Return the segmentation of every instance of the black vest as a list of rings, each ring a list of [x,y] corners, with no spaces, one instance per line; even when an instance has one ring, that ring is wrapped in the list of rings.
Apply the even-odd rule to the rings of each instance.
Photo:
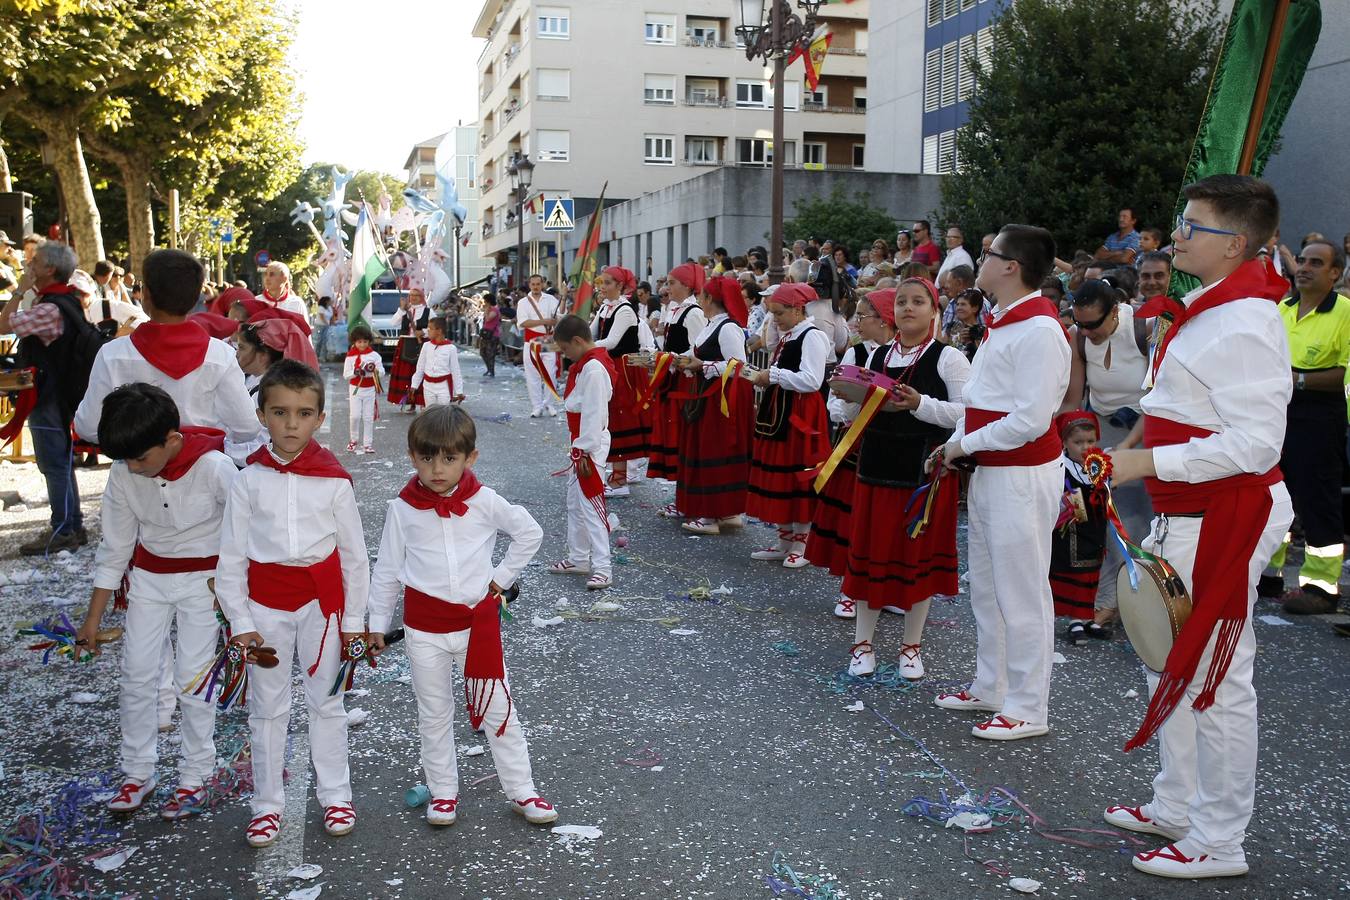
[[[696,357],[702,362],[719,362],[724,361],[720,345],[720,332],[724,327],[734,324],[728,317],[717,325],[708,339],[695,350]]]
[[[925,482],[924,464],[931,452],[950,438],[951,430],[920,421],[909,411],[888,412],[883,410],[876,415],[864,433],[859,457],[858,478],[865,483],[895,487],[913,487]],[[922,354],[910,372],[907,383],[921,394],[944,401],[949,399],[946,386],[939,374],[938,362],[945,346],[934,340]],[[868,368],[898,379],[905,370],[901,366],[885,367],[885,360],[893,345],[884,343],[872,353]]]
[[[637,320],[641,318],[637,303],[630,298],[623,301],[616,307],[613,314],[607,317],[600,314],[599,321],[599,337],[602,341],[608,337],[613,327],[619,308],[626,305],[634,312],[635,322],[623,336],[615,347],[607,351],[612,359],[618,359],[624,355],[640,352],[639,328]]]
[[[55,305],[59,310],[63,324],[62,335],[50,344],[45,344],[34,334],[19,339],[17,359],[20,366],[31,366],[37,370],[36,388],[40,402],[54,397],[67,421],[71,419],[88,385],[88,370],[84,371],[82,376],[70,370],[77,336],[88,326],[81,301],[74,293],[43,295],[39,301]]]
[[[765,389],[756,412],[755,434],[762,438],[773,440],[784,440],[788,434],[792,412],[798,392],[781,388],[775,384],[770,384]],[[804,341],[808,334],[819,329],[810,326],[784,345],[776,360],[771,363],[772,367],[795,372],[799,371],[802,362]]]
[[[663,350],[669,352],[681,354],[689,350],[691,345],[691,336],[685,323],[687,316],[695,307],[691,306],[680,315],[679,319],[671,322],[667,326]]]

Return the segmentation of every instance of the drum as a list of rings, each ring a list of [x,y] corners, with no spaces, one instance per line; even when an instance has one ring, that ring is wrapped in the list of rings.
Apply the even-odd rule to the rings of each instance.
[[[651,369],[655,367],[656,354],[644,351],[633,353],[625,354],[624,359],[627,366]]]
[[[1117,596],[1120,616],[1128,637],[1141,661],[1152,671],[1161,673],[1177,636],[1189,617],[1192,607],[1189,595],[1179,576],[1165,560],[1135,558],[1134,563],[1139,575],[1138,590],[1131,585],[1128,566],[1121,566],[1117,578]]]
[[[831,391],[851,403],[861,404],[865,401],[870,388],[874,386],[890,392],[897,383],[894,379],[882,373],[854,365],[840,365],[835,370],[828,383]],[[888,411],[898,411],[899,407],[893,398],[884,403],[882,408]]]

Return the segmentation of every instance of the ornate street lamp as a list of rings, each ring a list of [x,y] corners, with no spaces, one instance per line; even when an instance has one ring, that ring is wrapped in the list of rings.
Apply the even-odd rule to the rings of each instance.
[[[523,210],[525,199],[531,185],[534,165],[528,156],[517,153],[513,158],[507,170],[516,196],[516,210],[518,235],[514,285],[519,290],[524,283],[525,274],[524,270],[525,264],[523,226]]]

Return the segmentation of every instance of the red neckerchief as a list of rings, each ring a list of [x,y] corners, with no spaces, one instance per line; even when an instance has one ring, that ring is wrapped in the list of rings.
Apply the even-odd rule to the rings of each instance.
[[[265,289],[262,296],[267,302],[277,305],[289,299],[290,295],[289,289],[279,298],[274,298]]]
[[[1045,316],[1053,319],[1059,324],[1067,339],[1067,333],[1059,319],[1058,309],[1052,301],[1042,295],[1037,294],[1019,303],[1004,314],[996,318],[992,313],[985,314],[984,321],[987,328],[995,329],[1030,319],[1037,316]]]
[[[452,341],[446,340],[429,340],[428,342],[433,346],[438,347],[452,344]]]
[[[482,485],[471,470],[466,468],[458,483],[449,495],[438,494],[427,487],[415,476],[407,483],[398,496],[402,500],[416,510],[433,510],[442,518],[465,515],[468,511],[467,501],[477,494]]]
[[[43,296],[55,294],[60,295],[71,294],[75,293],[74,289],[66,282],[55,282],[38,290],[39,295]]]
[[[1246,260],[1239,267],[1208,290],[1196,297],[1187,305],[1166,296],[1151,297],[1139,310],[1138,315],[1148,318],[1164,314],[1171,315],[1172,323],[1166,330],[1157,346],[1151,371],[1155,382],[1158,370],[1171,342],[1184,324],[1201,313],[1238,299],[1257,298],[1278,302],[1288,289],[1288,282],[1260,258]]]
[[[195,322],[169,323],[144,322],[129,334],[132,344],[151,365],[171,378],[177,380],[198,369],[204,360],[212,339],[203,328]]]
[[[594,360],[600,361],[605,368],[612,382],[616,376],[615,366],[609,356],[608,351],[601,347],[595,347],[589,351],[569,369],[568,378],[563,397],[569,396],[575,385],[581,371],[589,361]]]
[[[363,351],[353,346],[354,347],[350,347],[346,355],[348,358],[361,356],[372,351],[369,349]]]
[[[198,459],[212,450],[223,452],[225,432],[214,428],[187,426],[178,428],[183,437],[183,445],[178,455],[164,465],[157,477],[170,481],[176,481],[188,472]]]
[[[268,446],[261,447],[247,458],[248,464],[259,464],[281,472],[310,477],[344,478],[352,482],[351,476],[332,453],[312,440],[290,463],[282,463],[274,457]]]

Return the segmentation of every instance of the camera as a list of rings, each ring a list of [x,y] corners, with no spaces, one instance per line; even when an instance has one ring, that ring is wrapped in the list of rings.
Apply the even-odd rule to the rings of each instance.
[[[985,326],[981,324],[972,324],[967,329],[967,340],[973,342],[978,342],[982,340],[986,332]]]

